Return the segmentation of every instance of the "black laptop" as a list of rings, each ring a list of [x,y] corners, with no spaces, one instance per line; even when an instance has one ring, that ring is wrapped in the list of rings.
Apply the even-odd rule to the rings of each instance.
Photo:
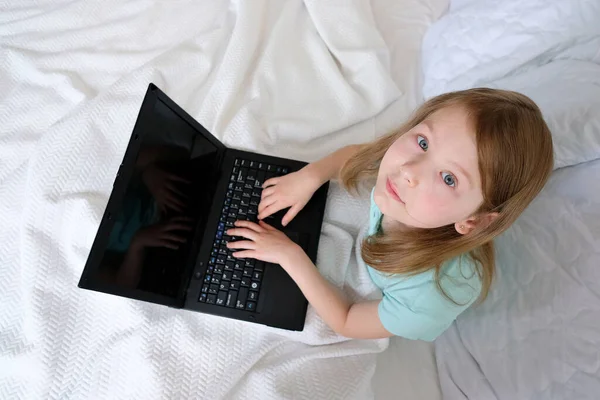
[[[298,170],[307,164],[302,162],[227,148],[158,88],[150,84],[142,105],[105,211],[79,283],[78,287],[144,301],[292,330],[303,330],[308,302],[295,283],[280,266],[252,259],[235,259],[226,244],[237,239],[226,234],[227,229],[237,220],[257,221],[257,209],[260,202],[263,182],[272,177],[281,176]],[[264,220],[284,232],[305,251],[315,263],[328,187],[326,183],[316,193],[304,209],[285,227],[280,226],[285,209]]]

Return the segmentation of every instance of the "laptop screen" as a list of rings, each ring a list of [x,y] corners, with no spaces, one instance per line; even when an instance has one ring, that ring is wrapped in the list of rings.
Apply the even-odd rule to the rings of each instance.
[[[176,298],[186,277],[186,268],[190,255],[191,244],[195,228],[202,229],[206,222],[218,173],[218,159],[219,149],[183,118],[158,97],[155,102],[153,111],[145,116],[147,122],[140,125],[144,128],[139,137],[140,145],[135,160],[132,164],[133,172],[127,175],[127,180],[120,205],[112,215],[113,224],[96,273],[90,278],[135,298],[149,296],[135,296],[141,291],[153,298]]]

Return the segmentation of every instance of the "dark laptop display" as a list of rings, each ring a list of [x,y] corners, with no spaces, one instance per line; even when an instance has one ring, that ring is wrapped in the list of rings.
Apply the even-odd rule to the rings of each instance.
[[[218,176],[217,159],[219,149],[198,133],[194,128],[180,118],[159,99],[155,104],[152,123],[142,138],[131,176],[126,185],[121,207],[112,217],[114,221],[98,272],[99,278],[108,283],[128,289],[138,290],[175,299],[184,281],[185,265],[195,226],[203,227],[206,222]]]
[[[295,284],[279,266],[251,259],[235,259],[225,244],[237,238],[226,236],[226,231],[238,218],[257,222],[257,210],[264,180],[300,169],[305,163],[226,148],[155,86],[151,84],[142,107],[79,285],[85,288],[146,301],[290,329],[302,329],[305,317],[307,302]],[[293,240],[302,246],[310,257],[315,261],[327,190],[325,184],[306,207],[284,231]],[[279,212],[266,221],[281,229],[280,221],[284,212]]]

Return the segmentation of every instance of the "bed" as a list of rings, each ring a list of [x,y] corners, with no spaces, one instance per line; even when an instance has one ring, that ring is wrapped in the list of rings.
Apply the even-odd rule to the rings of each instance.
[[[449,5],[442,0],[302,1],[92,1],[40,0],[26,4],[0,4],[0,194],[0,285],[0,398],[193,398],[520,399],[590,399],[600,392],[600,293],[598,269],[600,262],[600,189],[599,86],[600,12],[597,2],[455,0]],[[368,341],[347,340],[332,333],[309,308],[305,332],[293,333],[78,290],[77,284],[147,84],[153,81],[228,146],[312,161],[345,144],[368,141],[396,127],[422,99],[445,91],[477,86],[501,87],[522,91],[538,101],[551,124],[557,149],[557,170],[549,185],[514,226],[498,240],[498,280],[485,304],[466,313],[434,344],[399,339]],[[358,266],[355,243],[366,223],[367,197],[350,197],[334,183],[330,191],[318,259],[319,269],[335,284],[358,299],[377,295]]]

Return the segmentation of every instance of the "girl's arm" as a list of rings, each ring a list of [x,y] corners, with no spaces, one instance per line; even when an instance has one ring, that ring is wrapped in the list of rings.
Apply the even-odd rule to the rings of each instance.
[[[306,166],[309,171],[319,178],[320,182],[319,186],[330,180],[338,178],[341,169],[348,159],[349,159],[357,153],[362,146],[358,144],[356,145],[351,145],[344,147],[321,159]]]
[[[257,224],[249,221],[235,221],[235,227],[227,231],[228,235],[240,237],[247,239],[228,243],[227,247],[234,250],[233,256],[237,258],[253,258],[271,263],[280,264],[297,284],[305,296],[321,317],[332,329],[342,336],[365,339],[383,338],[393,336],[381,324],[378,313],[378,301],[352,304],[334,287],[323,277],[301,247],[290,240],[284,233],[261,221]]]
[[[315,309],[321,318],[337,333],[348,338],[367,339],[387,338],[393,335],[384,328],[378,316],[378,307],[379,301],[374,301],[351,304],[339,290],[332,285],[322,276],[309,258],[303,251],[299,251],[296,255],[282,262],[282,266],[297,284],[309,302]]]

